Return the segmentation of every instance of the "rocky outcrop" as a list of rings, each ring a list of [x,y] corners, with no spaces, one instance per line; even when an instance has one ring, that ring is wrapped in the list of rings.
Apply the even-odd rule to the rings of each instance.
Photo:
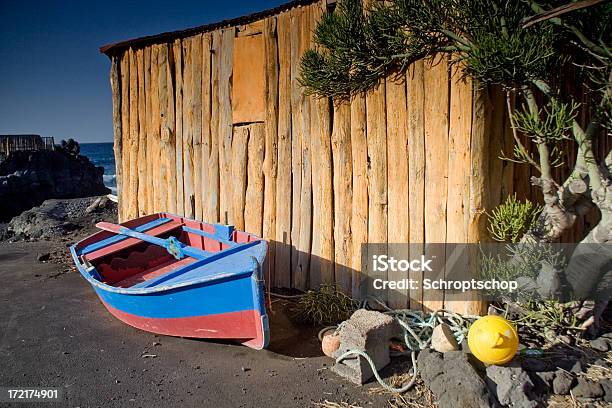
[[[33,240],[45,239],[43,240],[71,239],[71,235],[76,234],[81,237],[96,231],[95,223],[101,221],[117,222],[117,205],[103,196],[72,199],[53,199],[44,201],[42,205],[30,209],[13,218],[6,228],[5,238],[16,240],[26,239]]]
[[[111,193],[103,184],[103,168],[94,166],[85,156],[68,154],[62,151],[20,151],[12,153],[0,163],[0,221],[6,221],[28,209],[41,204],[45,200],[55,198],[76,198],[101,195]]]

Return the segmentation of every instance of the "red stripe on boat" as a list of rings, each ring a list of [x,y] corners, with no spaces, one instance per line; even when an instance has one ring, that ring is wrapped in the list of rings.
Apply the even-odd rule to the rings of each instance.
[[[120,320],[136,328],[154,333],[182,337],[225,339],[236,340],[251,348],[260,349],[264,347],[264,336],[260,313],[254,310],[250,310],[202,316],[196,316],[176,318],[149,318],[126,313],[113,307],[101,300],[110,313]],[[246,334],[253,337],[245,337]]]

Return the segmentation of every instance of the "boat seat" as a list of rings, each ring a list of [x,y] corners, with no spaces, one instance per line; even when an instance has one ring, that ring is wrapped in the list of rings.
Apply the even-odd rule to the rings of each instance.
[[[85,257],[89,262],[93,262],[105,256],[122,250],[141,243],[144,241],[136,238],[129,237],[120,241],[86,254]],[[171,221],[150,229],[146,231],[147,234],[153,236],[159,236],[181,227],[183,223],[175,221]]]
[[[185,257],[184,259],[178,260],[173,259],[137,274],[133,275],[113,284],[114,287],[128,288],[140,283],[145,282],[162,275],[173,270],[195,262],[196,259],[189,257]]]

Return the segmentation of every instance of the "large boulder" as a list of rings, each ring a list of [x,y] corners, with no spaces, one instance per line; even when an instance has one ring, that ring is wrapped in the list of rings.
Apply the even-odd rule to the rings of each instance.
[[[486,384],[472,364],[469,354],[459,351],[452,351],[442,354],[436,352],[431,349],[424,349],[419,352],[417,363],[418,371],[425,383],[436,397],[440,408],[453,408],[457,407],[468,408],[489,408],[493,401],[488,392]]]
[[[96,196],[111,193],[103,184],[103,168],[94,166],[87,157],[70,154],[62,150],[54,151],[22,151],[14,152],[0,162],[0,221],[6,221],[28,209],[41,204],[45,200],[55,198],[74,198]]]

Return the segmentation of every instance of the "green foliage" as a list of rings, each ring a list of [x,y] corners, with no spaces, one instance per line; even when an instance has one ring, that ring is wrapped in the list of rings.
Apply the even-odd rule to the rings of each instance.
[[[533,13],[528,5],[521,1],[499,0],[396,0],[375,3],[366,11],[361,0],[341,0],[334,12],[325,16],[316,29],[315,41],[318,45],[317,49],[308,51],[302,59],[301,81],[309,93],[325,96],[345,97],[371,88],[381,79],[393,72],[402,72],[411,63],[439,52],[453,53],[453,61],[464,65],[464,73],[476,79],[482,84],[498,84],[509,87],[550,76],[560,58],[556,48],[558,36],[551,25],[540,25],[527,29],[522,28],[522,19]]]
[[[573,122],[577,115],[579,106],[577,103],[567,104],[560,101],[556,98],[551,98],[549,104],[537,112],[532,112],[524,107],[522,111],[516,111],[513,118],[517,130],[529,137],[542,141],[551,142],[558,142],[568,138],[568,132],[572,130]]]
[[[569,329],[577,329],[579,325],[577,316],[573,311],[573,305],[571,303],[567,304],[561,303],[557,300],[541,300],[537,301],[531,300],[520,304],[522,314],[512,321],[518,326],[528,326],[540,329],[548,330]]]
[[[488,229],[493,239],[499,242],[517,243],[536,221],[542,209],[542,207],[527,200],[523,202],[518,201],[515,194],[507,197],[505,201],[494,209],[488,215],[488,219],[489,225]]]
[[[528,243],[508,244],[504,246],[505,251],[501,253],[482,252],[480,259],[480,275],[482,280],[489,280],[494,279],[499,280],[514,281],[520,278],[527,278],[536,280],[541,270],[543,262],[549,264],[556,269],[563,269],[566,263],[566,260],[561,251],[550,244],[530,242]],[[514,293],[514,297],[521,301],[528,301],[537,299],[536,294],[525,291],[521,291],[518,293]],[[508,292],[491,290],[488,294],[490,296],[508,296]]]
[[[341,292],[333,285],[322,285],[318,291],[310,290],[303,295],[299,300],[297,304],[295,318],[302,322],[318,325],[332,325],[348,319],[357,308],[355,303],[352,299]]]

